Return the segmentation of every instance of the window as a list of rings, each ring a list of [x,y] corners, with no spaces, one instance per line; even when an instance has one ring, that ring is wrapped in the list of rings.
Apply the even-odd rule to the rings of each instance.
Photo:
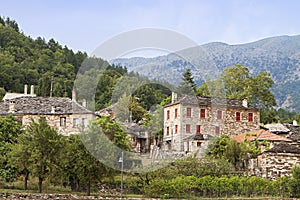
[[[240,121],[241,114],[239,113],[241,112],[236,112],[236,121]]]
[[[66,117],[60,117],[60,126],[66,126]]]
[[[168,109],[167,114],[167,120],[171,119],[170,118],[170,111]]]
[[[166,132],[167,137],[169,134],[169,127],[167,127]]]
[[[191,108],[187,108],[187,117],[191,117]]]
[[[191,132],[190,128],[190,124],[186,124],[186,133],[190,133]]]
[[[82,125],[83,127],[87,127],[88,125],[88,119],[86,118],[82,118]]]
[[[178,116],[178,109],[176,107],[175,112],[175,118],[179,117]]]
[[[206,113],[205,109],[201,109],[200,112],[200,118],[205,118],[205,111]]]
[[[178,125],[175,125],[175,133],[178,133]]]
[[[216,135],[219,135],[220,133],[220,127],[216,126],[218,127],[215,127],[215,131]]]
[[[248,120],[249,122],[253,122],[253,113],[248,113]]]
[[[222,112],[223,111],[219,110],[217,112],[217,119],[222,119]]]
[[[197,147],[201,147],[202,142],[197,142]]]
[[[78,127],[79,125],[79,119],[77,118],[73,118],[73,127]]]
[[[197,125],[196,128],[196,134],[200,134],[201,130],[201,126],[199,125]]]

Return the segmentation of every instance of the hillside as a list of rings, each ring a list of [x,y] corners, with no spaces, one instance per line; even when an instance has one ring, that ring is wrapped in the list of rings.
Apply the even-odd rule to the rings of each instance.
[[[34,39],[20,31],[17,23],[9,18],[0,18],[0,87],[3,88],[8,92],[23,92],[24,84],[35,85],[37,95],[42,96],[50,96],[50,86],[52,80],[53,86],[52,96],[71,96],[71,92],[73,87],[73,81],[77,72],[83,61],[87,56],[85,52],[74,52],[66,46],[62,47],[58,42],[53,39],[47,41],[41,37]]]
[[[128,69],[153,79],[158,79],[167,81],[173,84],[178,84],[181,80],[180,78],[186,67],[190,68],[198,85],[199,85],[207,78],[214,78],[227,66],[232,66],[236,64],[241,64],[248,67],[252,74],[256,74],[262,71],[269,71],[275,83],[272,89],[277,101],[279,107],[293,111],[300,112],[300,39],[300,35],[295,36],[282,36],[267,38],[251,43],[236,45],[230,45],[223,43],[215,42],[202,45],[196,48],[187,49],[182,51],[163,56],[152,58],[143,58],[117,59],[111,62],[121,65],[125,65]]]
[[[75,79],[76,79],[76,96],[79,101],[85,99],[88,103],[88,108],[98,110],[110,105],[112,101],[112,96],[113,92],[118,93],[115,98],[121,97],[124,92],[130,95],[130,87],[126,87],[121,89],[116,88],[116,84],[121,80],[134,88],[135,84],[127,83],[131,81],[134,83],[140,82],[146,86],[140,88],[133,94],[140,98],[138,103],[148,110],[151,105],[159,104],[166,96],[170,95],[170,91],[165,89],[159,82],[157,84],[147,85],[149,81],[146,77],[141,77],[135,73],[131,73],[127,74],[127,69],[124,67],[109,65],[107,61],[96,57],[88,57],[85,52],[74,52],[66,46],[63,46],[53,39],[47,41],[41,37],[34,39],[24,34],[19,28],[17,22],[8,18],[4,18],[0,17],[0,102],[6,92],[14,92],[23,93],[25,83],[31,85],[35,85],[35,92],[37,96],[50,97],[71,97]]]

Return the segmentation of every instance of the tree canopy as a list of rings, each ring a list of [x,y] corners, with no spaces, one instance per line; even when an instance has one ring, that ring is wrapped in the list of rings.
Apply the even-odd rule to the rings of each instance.
[[[274,96],[270,90],[274,83],[269,72],[262,72],[255,76],[251,76],[248,67],[237,64],[234,66],[225,68],[220,77],[214,80],[208,80],[201,85],[197,90],[197,94],[200,95],[218,97],[224,97],[241,100],[246,99],[248,100],[248,102],[257,107],[265,109],[270,108],[276,105],[276,102]]]
[[[39,192],[42,192],[42,184],[45,179],[49,174],[49,173],[54,171],[57,166],[59,161],[57,158],[59,157],[60,151],[63,147],[63,144],[61,138],[62,136],[57,133],[55,129],[49,126],[46,121],[45,117],[41,117],[36,121],[32,120],[31,124],[27,127],[25,133],[21,135],[17,145],[20,148],[15,148],[14,156],[16,161],[19,161],[18,166],[22,165],[28,169],[34,176],[38,177],[38,188]],[[24,157],[29,159],[27,160],[21,159]],[[26,149],[30,149],[30,151],[26,151]],[[24,151],[20,150],[23,149]]]
[[[9,154],[12,150],[13,149],[13,145],[16,144],[18,136],[22,133],[22,127],[21,125],[16,118],[10,115],[9,116],[3,117],[0,118],[0,180],[11,181],[15,179],[16,168],[15,164],[10,162],[10,154]]]

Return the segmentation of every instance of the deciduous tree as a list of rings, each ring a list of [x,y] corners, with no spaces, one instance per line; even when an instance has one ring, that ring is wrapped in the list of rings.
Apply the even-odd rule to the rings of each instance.
[[[198,89],[198,94],[201,95],[216,97],[224,97],[236,99],[240,100],[247,99],[249,103],[260,108],[270,108],[276,105],[276,102],[274,96],[270,90],[274,83],[269,72],[262,72],[255,76],[251,76],[248,67],[237,64],[236,66],[230,67],[225,68],[220,77],[214,80],[208,80],[201,85]]]
[[[24,149],[25,152],[17,150],[14,155],[15,156],[15,160],[19,162],[19,166],[22,165],[31,172],[32,175],[38,177],[38,188],[39,192],[42,192],[42,184],[46,177],[57,167],[59,160],[57,160],[61,150],[63,148],[63,144],[61,139],[61,135],[58,134],[55,129],[49,126],[46,121],[45,117],[41,117],[36,121],[32,120],[31,124],[27,127],[24,134],[18,142],[18,147]],[[24,156],[28,157],[28,160],[24,160]],[[27,154],[26,152],[29,152],[29,148],[31,153]]]
[[[12,151],[14,144],[16,144],[18,136],[22,133],[22,127],[16,118],[10,115],[5,117],[0,118],[0,179],[7,181],[11,181],[15,178],[16,168],[15,164],[8,161],[10,157],[8,153]]]

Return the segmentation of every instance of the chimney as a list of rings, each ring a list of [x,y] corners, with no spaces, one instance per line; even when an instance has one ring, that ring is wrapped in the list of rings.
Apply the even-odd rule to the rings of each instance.
[[[34,85],[31,85],[30,94],[31,95],[33,96],[34,94]]]
[[[177,100],[177,93],[173,92],[172,91],[172,95],[171,99],[172,97],[171,103],[175,103]]]
[[[298,124],[296,120],[293,120],[293,126],[298,126]]]
[[[51,108],[51,113],[55,113],[55,107],[53,105]]]
[[[76,92],[74,87],[72,90],[72,101],[76,102]]]
[[[24,86],[24,94],[27,95],[28,93],[28,85],[26,83]]]
[[[86,99],[83,99],[82,104],[83,107],[86,107],[87,106],[87,102]]]
[[[10,100],[9,105],[9,111],[7,112],[11,113],[14,113],[16,111],[15,106],[15,100],[11,99],[13,100]]]
[[[243,99],[242,102],[242,106],[246,108],[248,108],[248,103],[247,99]]]

